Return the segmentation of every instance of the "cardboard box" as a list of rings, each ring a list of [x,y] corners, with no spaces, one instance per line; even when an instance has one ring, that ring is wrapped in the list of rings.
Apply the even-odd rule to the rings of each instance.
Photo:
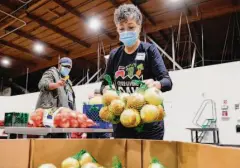
[[[178,168],[198,168],[198,163],[200,154],[199,153],[199,147],[200,149],[202,145],[201,144],[197,144],[187,143],[177,142],[177,151],[178,155],[177,156],[178,164]]]
[[[178,168],[227,168],[225,167],[232,168],[239,168],[240,166],[240,149],[236,148],[220,147],[216,146],[199,144],[187,143],[178,142]]]
[[[201,145],[201,147],[199,147],[199,153],[198,168],[206,167],[207,168],[227,168],[225,167],[232,168],[239,168],[240,166],[240,149],[238,148],[219,147],[215,146],[205,145]]]
[[[69,157],[74,155],[83,149],[84,149],[91,153],[95,157],[98,162],[107,168],[110,168],[112,164],[112,160],[113,156],[118,156],[122,163],[125,168],[126,166],[126,158],[127,140],[74,140],[50,139],[44,140],[46,139],[36,140],[32,140],[31,147],[31,168],[36,168],[42,164],[47,163],[51,163],[57,166],[57,167],[61,167],[61,162],[65,159]]]
[[[162,164],[164,166],[167,168],[178,168],[177,155],[177,142],[163,141],[150,141],[152,140],[146,141],[144,139],[143,143],[142,162],[143,168],[148,168],[148,167],[151,162],[152,158],[158,158],[159,160]],[[192,168],[194,168],[193,166]]]
[[[30,149],[30,140],[0,140],[0,167],[3,168],[29,168]]]
[[[140,140],[127,140],[127,160],[126,158],[127,162],[126,164],[127,166],[125,167],[130,168],[141,168],[142,166],[142,141]]]

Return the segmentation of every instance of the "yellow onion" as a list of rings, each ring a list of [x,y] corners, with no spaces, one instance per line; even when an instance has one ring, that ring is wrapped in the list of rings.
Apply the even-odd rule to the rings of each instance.
[[[96,96],[92,98],[89,100],[89,105],[94,105],[103,104],[102,96]]]
[[[50,163],[46,164],[43,164],[37,168],[56,168],[56,166],[52,164],[48,164]]]
[[[163,102],[163,96],[162,92],[158,89],[154,87],[147,89],[144,94],[144,97],[148,104],[156,105],[157,106],[162,104]]]
[[[161,164],[155,163],[151,163],[153,164],[150,164],[148,168],[164,168]]]
[[[159,114],[157,118],[157,121],[162,121],[163,120],[165,116],[165,112],[163,107],[164,106],[160,105],[156,107],[158,107],[158,112]]]
[[[159,116],[159,110],[157,106],[148,104],[146,105],[144,105],[140,112],[140,115],[143,123],[149,123],[157,121],[157,120]]]
[[[144,96],[142,94],[136,93],[134,93],[128,97],[127,102],[127,108],[139,110],[142,108],[145,103]]]
[[[106,106],[110,105],[113,100],[118,99],[119,99],[119,97],[116,91],[112,90],[108,90],[103,94],[102,101],[103,99],[103,104]]]
[[[113,100],[110,105],[109,108],[109,109],[114,115],[119,116],[120,116],[122,112],[123,112],[125,107],[125,103],[121,100],[115,99],[117,100]]]
[[[131,94],[125,93],[121,93],[120,95],[120,99],[125,103],[127,103],[127,100],[130,95]]]
[[[121,120],[122,125],[129,128],[138,126],[140,124],[141,120],[139,113],[136,109],[128,109],[124,110],[120,117],[120,122]]]
[[[71,157],[70,157],[66,159],[62,162],[61,167],[62,168],[79,168],[80,166],[78,160]]]
[[[108,106],[104,106],[106,107],[102,107],[99,113],[99,117],[104,121],[109,122],[113,120],[114,116],[112,112],[110,111]]]
[[[164,167],[159,161],[157,158],[153,158],[149,166],[147,167],[150,168],[164,168]]]
[[[85,153],[80,157],[79,162],[80,166],[82,166],[88,163],[94,162],[94,160],[92,156],[87,152]]]
[[[88,164],[84,164],[81,168],[105,168],[97,163],[86,163]]]

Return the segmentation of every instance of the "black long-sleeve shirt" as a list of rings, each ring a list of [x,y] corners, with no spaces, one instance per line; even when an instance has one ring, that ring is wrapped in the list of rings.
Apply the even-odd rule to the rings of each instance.
[[[141,42],[141,43],[135,52],[131,54],[127,54],[124,50],[124,45],[118,48],[111,51],[107,66],[105,74],[109,74],[115,86],[119,91],[131,93],[135,91],[139,86],[132,80],[140,80],[153,79],[161,82],[161,91],[165,92],[171,90],[172,86],[172,82],[169,75],[162,58],[158,50],[154,44],[152,44]],[[103,91],[104,87],[109,84],[104,80],[101,87],[101,91]]]
[[[155,45],[147,43],[141,42],[141,43],[135,52],[131,54],[127,54],[124,50],[124,45],[118,48],[111,51],[106,70],[105,74],[108,74],[111,78],[117,90],[124,92],[132,93],[140,86],[132,80],[140,80],[153,79],[161,82],[161,89],[163,92],[171,90],[172,86],[172,82],[164,64],[162,57],[159,52]],[[137,132],[135,128],[125,128],[121,123],[113,125],[115,138],[123,138],[146,139],[163,139],[164,131],[164,121],[144,124],[144,131],[140,133]],[[109,84],[104,80],[101,87],[101,93],[105,86]]]

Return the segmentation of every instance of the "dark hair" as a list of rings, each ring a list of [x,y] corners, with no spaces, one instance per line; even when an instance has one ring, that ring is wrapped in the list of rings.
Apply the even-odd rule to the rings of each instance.
[[[137,6],[136,6],[132,4],[124,4],[120,6],[115,10],[114,15],[114,21],[116,25],[123,21],[127,21],[129,19],[133,19],[135,20],[137,24],[142,25],[142,15],[140,11]]]

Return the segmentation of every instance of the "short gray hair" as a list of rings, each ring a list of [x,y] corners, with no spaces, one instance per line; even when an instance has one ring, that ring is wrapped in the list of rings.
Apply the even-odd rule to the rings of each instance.
[[[124,4],[120,6],[115,10],[114,15],[114,21],[116,25],[123,21],[127,21],[129,19],[133,19],[135,20],[137,24],[142,25],[142,15],[140,11],[137,6],[136,6],[132,4]]]

